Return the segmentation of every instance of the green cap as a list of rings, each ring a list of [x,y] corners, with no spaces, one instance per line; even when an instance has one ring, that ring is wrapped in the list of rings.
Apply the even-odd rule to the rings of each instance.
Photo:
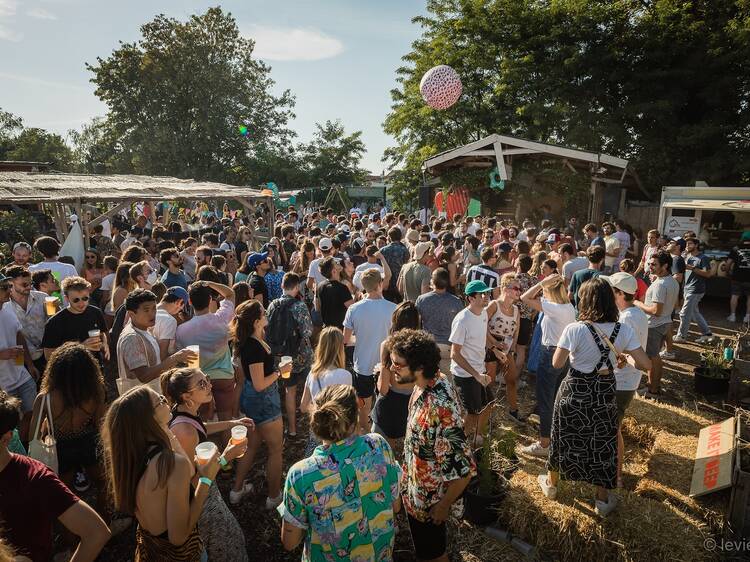
[[[468,296],[477,293],[482,293],[491,291],[492,289],[487,286],[483,281],[479,280],[475,280],[470,282],[466,285],[464,293]]]

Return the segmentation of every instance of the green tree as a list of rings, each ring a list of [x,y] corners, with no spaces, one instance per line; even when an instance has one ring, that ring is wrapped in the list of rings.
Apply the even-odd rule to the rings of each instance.
[[[6,155],[7,159],[23,161],[48,162],[52,164],[52,168],[61,171],[71,171],[73,167],[73,153],[61,135],[48,132],[39,128],[25,128],[11,142],[11,148]]]
[[[356,131],[347,136],[341,121],[329,121],[323,125],[317,124],[313,139],[308,143],[301,143],[297,149],[307,172],[310,185],[328,187],[334,185],[357,184],[363,181],[367,171],[359,167],[366,146],[361,139],[362,131]]]
[[[741,182],[750,175],[747,85],[749,77],[750,8],[747,1],[719,0],[620,0],[428,0],[428,15],[413,19],[423,30],[397,72],[399,86],[392,91],[393,107],[384,124],[385,131],[395,137],[398,144],[385,155],[396,165],[416,165],[415,152],[423,147],[451,148],[497,132],[631,158],[645,183],[655,193],[665,183],[691,183],[700,178],[715,184]],[[421,98],[418,85],[423,74],[436,64],[448,64],[457,70],[463,82],[463,95],[456,105],[444,112],[430,109]]]
[[[134,43],[123,43],[108,57],[86,66],[94,75],[91,81],[97,85],[96,95],[109,106],[108,125],[117,140],[117,152],[134,172],[218,181],[255,183],[261,179],[254,176],[250,164],[257,154],[282,151],[289,148],[293,134],[286,125],[293,114],[294,99],[288,90],[275,97],[271,92],[273,84],[268,66],[252,57],[254,42],[243,37],[232,15],[216,7],[194,16],[184,23],[160,14],[141,28],[142,38]],[[247,127],[247,135],[240,134],[240,126]]]
[[[130,162],[122,151],[122,146],[119,142],[109,120],[102,117],[96,117],[88,123],[83,125],[80,130],[70,130],[68,134],[73,146],[75,164],[77,171],[85,173],[127,173],[132,172],[132,167]]]
[[[0,160],[8,159],[7,153],[13,148],[13,141],[19,131],[23,129],[22,119],[9,112],[4,111],[0,107]]]

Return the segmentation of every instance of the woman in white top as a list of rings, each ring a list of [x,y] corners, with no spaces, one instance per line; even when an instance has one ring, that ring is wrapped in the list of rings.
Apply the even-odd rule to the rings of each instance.
[[[537,413],[540,419],[540,439],[531,445],[523,448],[522,453],[545,458],[548,456],[554,399],[565,371],[565,365],[557,370],[552,365],[552,358],[564,329],[575,321],[575,309],[570,303],[563,278],[558,274],[553,274],[527,290],[521,297],[521,301],[530,308],[542,313],[540,322],[542,335],[539,350],[535,389],[536,393]]]
[[[624,352],[630,355],[639,369],[648,370],[650,363],[634,331],[629,325],[618,322],[619,314],[612,289],[606,281],[595,278],[583,284],[579,291],[579,321],[569,325],[564,330],[553,357],[553,367],[562,368],[570,357],[570,371],[562,382],[554,406],[548,467],[548,474],[540,474],[537,481],[546,497],[555,499],[560,476],[566,479],[586,482],[596,486],[595,510],[598,515],[606,517],[616,506],[618,498],[610,491],[616,487],[617,473],[617,422],[616,385],[614,371],[615,364],[622,367],[625,362]]]
[[[487,338],[487,352],[485,360],[488,375],[494,382],[498,368],[498,363],[503,372],[506,386],[506,394],[509,407],[509,415],[512,421],[523,423],[524,419],[518,412],[517,385],[518,374],[513,354],[514,354],[520,326],[520,310],[516,305],[519,299],[521,289],[515,273],[510,272],[503,275],[500,280],[500,295],[498,299],[491,301],[486,310],[488,319]]]
[[[353,378],[350,372],[345,369],[345,355],[343,334],[341,330],[336,327],[326,327],[320,334],[313,362],[309,375],[306,380],[300,407],[301,411],[311,415],[314,409],[314,399],[324,388],[337,384],[353,385]],[[309,456],[319,443],[310,431],[305,457]]]

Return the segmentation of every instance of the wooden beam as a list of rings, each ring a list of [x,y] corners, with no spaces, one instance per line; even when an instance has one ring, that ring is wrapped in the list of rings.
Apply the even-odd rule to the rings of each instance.
[[[499,140],[493,144],[497,165],[498,170],[498,174],[501,180],[508,181],[510,178],[506,166],[504,159],[504,154],[502,144]]]
[[[106,220],[110,220],[116,214],[120,211],[130,206],[132,202],[130,201],[123,201],[111,209],[93,219],[88,223],[88,227],[92,228],[102,223]]]
[[[503,151],[504,155],[509,156],[513,155],[532,154],[541,153],[541,151],[539,150],[527,148],[504,148]]]
[[[463,155],[466,156],[494,156],[495,154],[494,150],[476,150]]]
[[[76,213],[78,217],[79,225],[81,227],[81,231],[83,239],[84,252],[88,250],[88,238],[89,234],[88,229],[83,212],[82,204],[80,199],[78,199],[75,204]]]

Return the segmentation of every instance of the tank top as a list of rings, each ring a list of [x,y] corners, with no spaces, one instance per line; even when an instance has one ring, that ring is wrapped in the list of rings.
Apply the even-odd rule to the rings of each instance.
[[[495,312],[489,320],[488,327],[491,335],[500,341],[504,342],[506,347],[506,351],[509,349],[513,342],[517,324],[519,322],[520,312],[517,306],[513,305],[513,312],[511,317],[502,312],[500,304],[496,302],[497,307]]]

